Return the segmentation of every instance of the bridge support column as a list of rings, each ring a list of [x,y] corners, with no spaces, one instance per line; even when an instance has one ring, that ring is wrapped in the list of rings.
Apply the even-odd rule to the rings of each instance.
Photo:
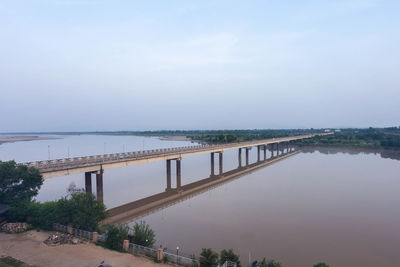
[[[85,172],[85,191],[88,193],[92,193],[92,179],[91,174],[93,173],[89,172]]]
[[[266,154],[267,148],[267,146],[265,145],[263,145],[264,153],[264,160],[268,159],[267,158]]]
[[[289,142],[287,142],[286,151],[286,153],[289,153]]]
[[[246,166],[250,165],[249,164],[249,148],[245,148],[246,154]]]
[[[181,187],[181,159],[176,159],[176,187],[179,188]]]
[[[101,170],[96,173],[96,182],[97,196],[97,200],[103,202],[103,170]]]
[[[171,189],[171,160],[167,160],[166,163],[167,179],[167,186],[166,191]]]
[[[259,144],[257,147],[257,162],[261,161],[260,160],[260,150],[261,148]]]
[[[215,175],[214,171],[215,171],[214,163],[215,163],[214,157],[214,153],[212,151],[211,156],[211,175],[209,176],[213,176]]]
[[[223,174],[223,152],[219,152],[219,176],[222,176]]]
[[[238,155],[239,169],[242,165],[242,151],[240,147],[238,150]]]
[[[270,144],[271,158],[271,159],[274,158],[274,144]]]
[[[278,158],[280,153],[278,152],[280,152],[280,148],[279,143],[276,144],[277,148],[277,156]]]

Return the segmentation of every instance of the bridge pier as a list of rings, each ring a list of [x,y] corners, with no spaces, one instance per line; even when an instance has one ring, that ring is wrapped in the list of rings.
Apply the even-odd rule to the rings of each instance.
[[[179,188],[181,187],[181,159],[176,159],[176,187]]]
[[[103,202],[103,170],[101,169],[100,171],[96,172],[96,182],[97,200],[101,202]]]
[[[277,157],[279,157],[280,153],[280,144],[278,143],[276,144],[277,148]]]
[[[245,148],[246,154],[246,166],[250,165],[249,164],[249,148],[247,147]]]
[[[92,176],[91,174],[93,173],[89,172],[85,172],[85,192],[88,193],[92,193],[92,181],[91,176]]]
[[[271,158],[271,159],[274,158],[274,144],[270,144]]]
[[[259,144],[257,147],[257,162],[261,161],[260,160],[260,151],[261,147]]]
[[[215,172],[214,159],[214,154],[212,151],[211,156],[211,172],[210,176],[214,176],[215,175],[214,170]]]
[[[264,162],[267,158],[266,152],[267,150],[267,146],[265,145],[263,145],[264,153]]]
[[[219,175],[222,176],[223,174],[223,152],[219,152]]]
[[[166,191],[171,190],[171,160],[166,160],[166,164],[167,178],[167,186]]]
[[[238,150],[238,156],[239,168],[243,167],[242,166],[242,150],[240,147]]]

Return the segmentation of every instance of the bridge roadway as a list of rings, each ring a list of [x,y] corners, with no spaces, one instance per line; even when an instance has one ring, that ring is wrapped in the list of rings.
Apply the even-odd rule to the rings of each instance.
[[[179,160],[185,156],[189,156],[198,154],[211,153],[212,161],[214,157],[213,153],[219,153],[220,157],[220,169],[222,160],[222,152],[226,150],[239,149],[239,155],[241,159],[241,148],[246,148],[246,162],[248,165],[248,148],[258,146],[258,154],[260,154],[260,146],[272,145],[276,144],[278,152],[279,148],[279,144],[286,143],[301,139],[310,138],[319,135],[326,135],[332,133],[322,133],[320,134],[314,134],[294,136],[261,140],[215,145],[207,145],[191,146],[171,148],[132,152],[89,156],[50,160],[22,163],[26,165],[37,167],[45,179],[48,178],[81,173],[97,173],[109,168],[113,168],[126,166],[163,160]]]

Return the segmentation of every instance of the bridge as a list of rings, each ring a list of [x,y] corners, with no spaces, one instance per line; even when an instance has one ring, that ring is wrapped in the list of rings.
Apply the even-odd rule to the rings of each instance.
[[[251,147],[257,147],[257,162],[261,162],[261,153],[263,150],[263,160],[267,159],[266,153],[268,148],[271,152],[271,158],[278,157],[283,154],[294,151],[293,141],[309,138],[321,135],[328,135],[333,133],[320,133],[318,134],[313,134],[293,136],[260,140],[213,145],[203,145],[180,147],[121,153],[59,159],[22,163],[22,164],[38,168],[44,179],[55,177],[81,173],[85,173],[85,186],[86,192],[91,192],[92,188],[92,174],[96,174],[96,187],[98,200],[103,201],[103,174],[105,169],[128,166],[136,164],[147,163],[156,161],[165,160],[166,162],[167,184],[166,191],[171,190],[171,161],[176,161],[176,189],[181,189],[181,161],[182,157],[208,153],[211,155],[211,177],[215,176],[215,154],[218,154],[219,164],[219,169],[218,176],[223,177],[223,152],[227,150],[238,149],[239,167],[242,167],[242,150],[245,150],[245,162],[244,167],[249,166],[249,151]]]

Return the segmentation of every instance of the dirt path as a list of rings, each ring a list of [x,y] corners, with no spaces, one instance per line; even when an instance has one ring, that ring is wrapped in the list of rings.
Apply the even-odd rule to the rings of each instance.
[[[74,245],[48,246],[42,242],[49,236],[49,232],[28,231],[20,234],[10,234],[0,233],[0,257],[5,256],[9,256],[35,266],[48,267],[95,267],[103,260],[114,267],[131,267],[135,266],[146,267],[155,267],[172,266],[155,263],[145,258],[134,256],[130,254],[117,252],[105,249],[90,243]]]

